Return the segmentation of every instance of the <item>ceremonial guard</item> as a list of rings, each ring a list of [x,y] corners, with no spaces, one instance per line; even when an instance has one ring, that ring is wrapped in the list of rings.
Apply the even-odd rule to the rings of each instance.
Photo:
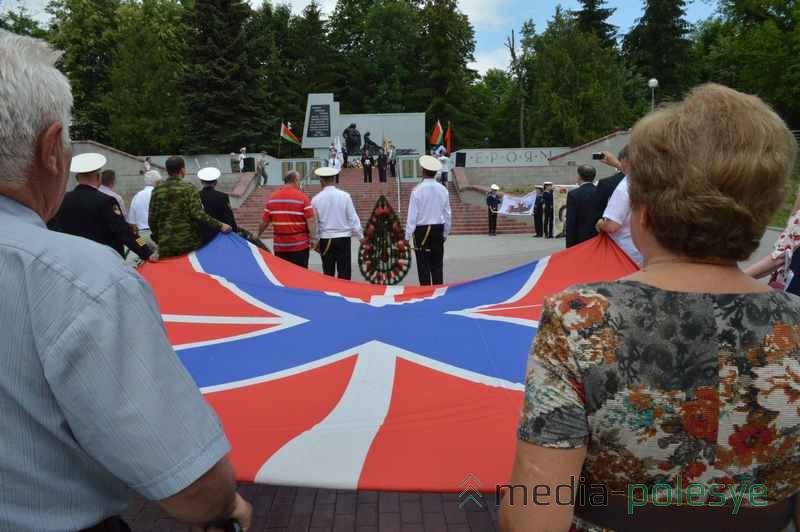
[[[385,151],[381,151],[378,157],[377,163],[378,167],[379,175],[379,182],[383,183],[387,182],[388,158]]]
[[[534,231],[534,237],[543,237],[543,224],[544,204],[543,187],[540,185],[536,185],[535,188],[536,194],[533,211],[535,233]]]
[[[361,159],[361,163],[363,168],[364,179],[364,183],[372,183],[372,169],[374,164],[374,160],[370,154],[366,146],[363,151]]]
[[[320,179],[322,189],[311,201],[317,219],[318,239],[318,246],[317,250],[321,255],[324,275],[351,280],[351,237],[355,236],[363,241],[363,231],[350,194],[337,188],[334,183],[340,171],[335,168],[325,167],[316,169],[315,173]]]
[[[449,202],[449,194],[447,188],[436,181],[435,177],[442,167],[441,162],[432,156],[424,155],[419,160],[423,175],[423,181],[412,191],[409,204],[405,238],[410,242],[413,235],[419,281],[421,285],[443,285],[444,270],[443,265],[444,243],[451,230],[451,210]]]
[[[554,216],[554,205],[553,186],[552,182],[547,181],[544,183],[543,202],[544,212],[543,221],[545,238],[553,238]]]
[[[100,171],[107,161],[102,154],[86,153],[73,157],[69,171],[76,173],[77,186],[65,195],[59,210],[50,225],[51,229],[61,232],[89,239],[108,246],[124,257],[126,246],[144,260],[156,260],[157,257],[144,239],[138,236],[126,221],[116,199],[99,191],[100,181]]]
[[[255,245],[267,251],[270,249],[246,230],[237,225],[228,194],[215,189],[222,171],[215,167],[207,167],[199,170],[197,175],[203,187],[199,194],[205,212],[213,218],[230,226],[232,230]],[[201,232],[204,243],[211,241],[220,231],[203,225]]]
[[[500,200],[498,196],[499,186],[495,184],[491,184],[489,195],[487,195],[486,202],[488,210],[489,236],[496,236],[497,218],[500,205]]]
[[[200,248],[204,242],[201,227],[206,226],[211,229],[228,233],[233,229],[230,225],[208,215],[205,211],[197,190],[192,184],[182,181],[186,173],[185,161],[179,157],[170,157],[165,164],[169,177],[155,188],[152,194],[148,216],[152,240],[158,244],[160,257],[170,257],[185,254]]]

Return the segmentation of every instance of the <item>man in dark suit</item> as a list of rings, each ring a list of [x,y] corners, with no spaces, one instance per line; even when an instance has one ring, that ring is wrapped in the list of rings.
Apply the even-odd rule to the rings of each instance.
[[[534,237],[543,237],[543,223],[544,203],[544,199],[543,195],[544,189],[542,185],[536,185],[535,188],[536,194],[533,211],[534,225]]]
[[[229,195],[215,189],[221,174],[220,170],[214,167],[207,167],[198,171],[198,178],[204,187],[199,194],[205,212],[213,218],[230,226],[235,233],[263,250],[270,252],[269,248],[245,229],[237,226],[234,214],[230,205]],[[200,230],[203,244],[208,244],[220,231],[212,228],[202,227]]]
[[[554,220],[554,202],[553,183],[549,181],[544,181],[544,191],[542,195],[543,199],[543,226],[545,238],[553,238]]]
[[[211,217],[230,226],[233,232],[238,232],[238,228],[230,204],[229,196],[225,193],[216,190],[216,185],[221,174],[219,169],[212,167],[207,167],[198,171],[198,178],[203,186],[203,188],[199,193],[204,210]],[[203,242],[206,243],[213,239],[218,233],[218,230],[210,227],[202,227],[201,231]]]
[[[618,158],[609,152],[602,152],[603,156],[601,162],[618,170],[618,172],[612,176],[599,180],[595,190],[593,200],[595,221],[601,218],[615,189],[626,175],[624,168],[627,164],[628,154],[628,146],[626,145],[619,153]]]
[[[571,247],[590,239],[597,235],[595,224],[597,220],[594,215],[595,211],[594,199],[595,191],[594,181],[596,174],[595,168],[588,165],[578,166],[578,188],[572,190],[567,194],[565,227],[566,239],[566,247]]]
[[[365,146],[361,159],[361,163],[363,168],[364,178],[364,183],[372,183],[372,169],[375,162],[373,158]]]
[[[125,256],[125,247],[129,248],[143,260],[157,260],[157,256],[144,239],[138,236],[126,221],[116,199],[98,190],[100,183],[100,172],[106,161],[105,156],[95,153],[88,153],[74,156],[71,163],[71,171],[76,173],[77,186],[65,195],[58,212],[48,226],[53,230],[89,239],[114,249],[121,257]]]

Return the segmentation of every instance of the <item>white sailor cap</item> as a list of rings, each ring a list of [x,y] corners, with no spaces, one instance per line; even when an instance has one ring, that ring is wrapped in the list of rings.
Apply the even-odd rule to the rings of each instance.
[[[437,172],[442,170],[442,163],[436,158],[432,156],[428,155],[424,155],[419,158],[419,163],[422,168],[429,171],[433,172]]]
[[[74,156],[71,161],[70,168],[70,172],[81,174],[97,171],[105,165],[107,161],[106,157],[98,153],[85,153]]]
[[[493,183],[490,187],[491,190],[498,191],[500,190],[500,187],[498,185],[494,184]]]
[[[543,184],[544,186],[553,185],[553,182],[549,181],[545,181]]]
[[[197,174],[199,180],[204,182],[208,182],[217,181],[221,175],[221,171],[215,167],[206,167],[199,170]]]
[[[341,172],[334,167],[321,167],[314,171],[315,175],[321,178],[333,177]]]

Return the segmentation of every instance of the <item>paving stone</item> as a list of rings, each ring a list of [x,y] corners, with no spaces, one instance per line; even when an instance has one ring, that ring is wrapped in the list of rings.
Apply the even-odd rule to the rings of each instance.
[[[334,518],[333,531],[336,532],[353,532],[356,526],[356,522],[355,513],[347,514],[339,514],[337,513]]]
[[[401,520],[403,524],[421,523],[422,519],[422,504],[418,501],[401,501],[400,505],[401,511]]]
[[[358,526],[368,525],[369,526],[378,526],[378,504],[366,504],[358,503],[356,511],[356,521]]]
[[[428,513],[443,512],[442,499],[442,495],[437,493],[424,493],[421,498],[422,502],[423,512]]]
[[[381,492],[379,498],[379,509],[381,513],[386,512],[392,512],[392,513],[400,511],[399,498],[399,494],[395,492]]]
[[[354,492],[338,492],[336,500],[336,514],[355,514],[357,502],[357,494]]]
[[[379,528],[380,532],[400,532],[401,526],[400,513],[386,512],[381,511],[379,514]]]
[[[315,505],[310,527],[325,527],[332,528],[335,514],[335,504],[320,504],[318,501]]]
[[[447,522],[448,526],[452,524],[466,524],[466,512],[460,507],[458,502],[446,501],[443,505],[445,518]]]

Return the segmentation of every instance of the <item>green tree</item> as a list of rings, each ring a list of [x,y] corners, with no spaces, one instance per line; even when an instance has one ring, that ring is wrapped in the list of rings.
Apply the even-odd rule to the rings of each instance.
[[[599,38],[601,42],[606,46],[613,47],[616,45],[616,38],[617,28],[607,21],[613,15],[616,10],[615,8],[606,8],[606,0],[580,0],[582,8],[574,12],[580,30],[588,33],[592,33]]]
[[[474,104],[472,108],[477,119],[482,126],[481,133],[483,137],[475,147],[507,147],[513,144],[518,137],[519,115],[518,101],[514,81],[507,71],[496,69],[489,69],[473,86],[473,94]]]
[[[183,87],[188,116],[189,133],[185,146],[188,151],[193,153],[208,152],[214,153],[234,151],[258,138],[258,121],[251,121],[251,114],[255,108],[253,94],[258,72],[254,69],[248,55],[244,28],[251,11],[245,0],[195,0],[193,8],[188,11],[188,40]]]
[[[364,108],[365,97],[374,89],[369,84],[369,79],[364,71],[366,46],[365,41],[367,16],[375,0],[338,0],[330,22],[329,41],[338,54],[338,59],[336,63],[335,85],[342,112],[347,113],[361,112]]]
[[[421,43],[419,37],[420,15],[414,4],[408,0],[378,0],[368,11],[365,25],[364,42],[364,57],[359,67],[366,70],[367,85],[373,89],[364,97],[364,112],[417,112],[425,109],[426,102],[420,100],[415,89],[420,84],[415,67],[419,56]]]
[[[5,29],[13,33],[42,39],[47,37],[47,32],[36,20],[32,18],[27,10],[24,6],[19,6],[17,9],[8,11],[4,14],[0,13],[0,29]]]
[[[659,82],[658,93],[662,99],[672,99],[680,97],[691,83],[690,70],[691,43],[688,38],[690,27],[685,18],[685,0],[646,0],[643,16],[637,22],[636,26],[624,37],[623,50],[626,61],[640,74],[646,78],[656,78]]]
[[[421,88],[417,93],[422,97],[426,97],[429,103],[426,110],[429,128],[438,119],[445,127],[448,121],[454,124],[454,142],[457,146],[476,145],[481,141],[481,125],[477,122],[470,106],[469,98],[473,82],[478,74],[467,65],[474,61],[474,52],[475,46],[474,31],[466,15],[459,11],[455,0],[426,0],[421,12],[422,28],[422,42],[420,62]]]
[[[594,35],[580,30],[574,17],[558,9],[544,32],[536,38],[533,65],[536,75],[532,87],[531,96],[529,137],[532,145],[548,146],[557,145],[577,145],[606,134],[610,131],[629,125],[632,118],[623,91],[625,75],[614,50],[607,47]]]
[[[111,90],[104,102],[110,121],[110,138],[113,145],[137,154],[160,153],[174,153],[181,150],[184,136],[185,114],[183,95],[180,85],[185,44],[184,40],[183,7],[175,0],[127,0],[118,10],[119,23],[116,38],[117,46],[111,73]]]
[[[54,17],[50,29],[50,40],[55,47],[65,52],[60,66],[70,81],[74,100],[72,132],[73,138],[110,142],[109,117],[104,101],[111,88],[111,69],[116,46],[115,40],[119,0],[51,0],[46,10]]]

